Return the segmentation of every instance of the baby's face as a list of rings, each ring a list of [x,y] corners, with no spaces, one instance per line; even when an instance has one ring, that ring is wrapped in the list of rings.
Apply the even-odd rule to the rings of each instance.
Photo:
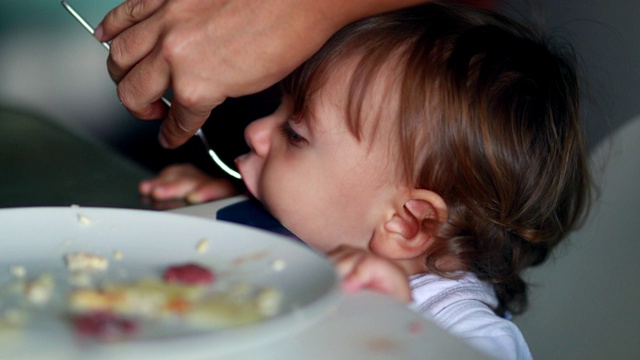
[[[376,139],[372,143],[369,128],[374,126],[365,122],[363,129],[364,139],[358,141],[347,127],[344,110],[345,100],[344,91],[330,81],[315,100],[313,118],[292,119],[292,103],[290,97],[285,96],[281,105],[274,114],[253,122],[245,129],[245,138],[252,151],[238,158],[236,164],[249,191],[286,227],[310,245],[320,251],[329,251],[341,243],[361,248],[367,248],[368,242],[377,226],[385,219],[392,216],[376,204],[387,201],[397,192],[394,159],[390,159],[388,143],[391,124],[381,124],[376,133]]]

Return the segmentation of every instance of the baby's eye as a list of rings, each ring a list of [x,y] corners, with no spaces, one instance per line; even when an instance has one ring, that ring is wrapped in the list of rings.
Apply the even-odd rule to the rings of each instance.
[[[281,129],[282,133],[289,143],[295,146],[299,146],[301,143],[306,142],[306,139],[304,138],[294,131],[290,124],[289,118],[287,121],[283,122],[281,126],[280,127],[280,131]]]

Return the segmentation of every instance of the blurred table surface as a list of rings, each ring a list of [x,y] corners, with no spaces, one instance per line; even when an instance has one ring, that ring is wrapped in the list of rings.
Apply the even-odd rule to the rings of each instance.
[[[109,148],[87,138],[77,135],[45,118],[20,110],[0,107],[0,207],[67,206],[75,204],[83,206],[127,208],[147,208],[137,193],[137,182],[151,174]],[[484,357],[464,343],[394,299],[374,292],[363,291],[356,293],[346,293],[331,312],[312,326],[286,337],[217,357],[227,359],[406,359],[480,359]],[[172,210],[176,213],[208,218],[215,222],[216,210],[242,198],[236,197],[215,202]],[[185,349],[185,356],[191,352]]]
[[[73,205],[133,208],[146,208],[138,195],[137,186],[139,181],[152,175],[149,171],[104,145],[75,133],[42,116],[17,108],[0,107],[0,207],[39,206],[66,206]]]

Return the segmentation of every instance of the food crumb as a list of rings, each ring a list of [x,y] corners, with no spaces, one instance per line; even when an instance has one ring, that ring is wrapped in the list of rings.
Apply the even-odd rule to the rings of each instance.
[[[103,257],[96,255],[88,253],[79,252],[79,253],[66,254],[65,259],[68,271],[101,271],[106,270],[109,264],[107,259]]]
[[[269,255],[269,250],[265,250],[263,251],[251,253],[243,256],[240,256],[234,259],[233,262],[234,265],[242,265],[248,262],[257,261],[261,260]]]
[[[17,278],[24,278],[26,274],[26,269],[22,266],[11,266],[9,270],[12,275]]]
[[[164,280],[169,283],[180,283],[194,285],[204,285],[212,283],[214,281],[215,277],[214,273],[208,268],[192,263],[188,263],[181,265],[171,266],[166,269],[163,276]]]
[[[259,310],[263,315],[268,316],[272,316],[278,313],[280,306],[282,302],[282,293],[276,289],[272,288],[266,288],[259,292],[257,296],[257,305]]]
[[[119,250],[115,250],[113,253],[113,256],[114,260],[119,261],[121,261],[122,260],[124,256],[123,252]]]
[[[275,272],[279,272],[285,269],[286,268],[286,264],[284,260],[280,259],[277,259],[272,262],[272,268]]]
[[[205,238],[202,238],[196,245],[196,251],[199,253],[205,253],[208,249],[209,245],[209,241]]]
[[[84,225],[90,225],[91,223],[91,221],[87,216],[80,214],[77,215],[78,222]]]
[[[53,290],[54,284],[53,277],[47,273],[43,273],[39,278],[33,281],[26,283],[24,289],[24,293],[28,300],[32,303],[39,305],[46,303],[50,298]]]

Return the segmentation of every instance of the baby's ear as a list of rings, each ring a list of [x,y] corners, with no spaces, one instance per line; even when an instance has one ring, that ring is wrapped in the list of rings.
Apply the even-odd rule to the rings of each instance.
[[[433,236],[434,226],[425,226],[425,222],[441,223],[446,221],[448,213],[446,204],[442,198],[434,192],[422,189],[413,189],[408,196],[403,198],[393,210],[392,216],[383,225],[370,244],[372,251],[382,256],[393,259],[410,259],[421,256],[428,247]]]

